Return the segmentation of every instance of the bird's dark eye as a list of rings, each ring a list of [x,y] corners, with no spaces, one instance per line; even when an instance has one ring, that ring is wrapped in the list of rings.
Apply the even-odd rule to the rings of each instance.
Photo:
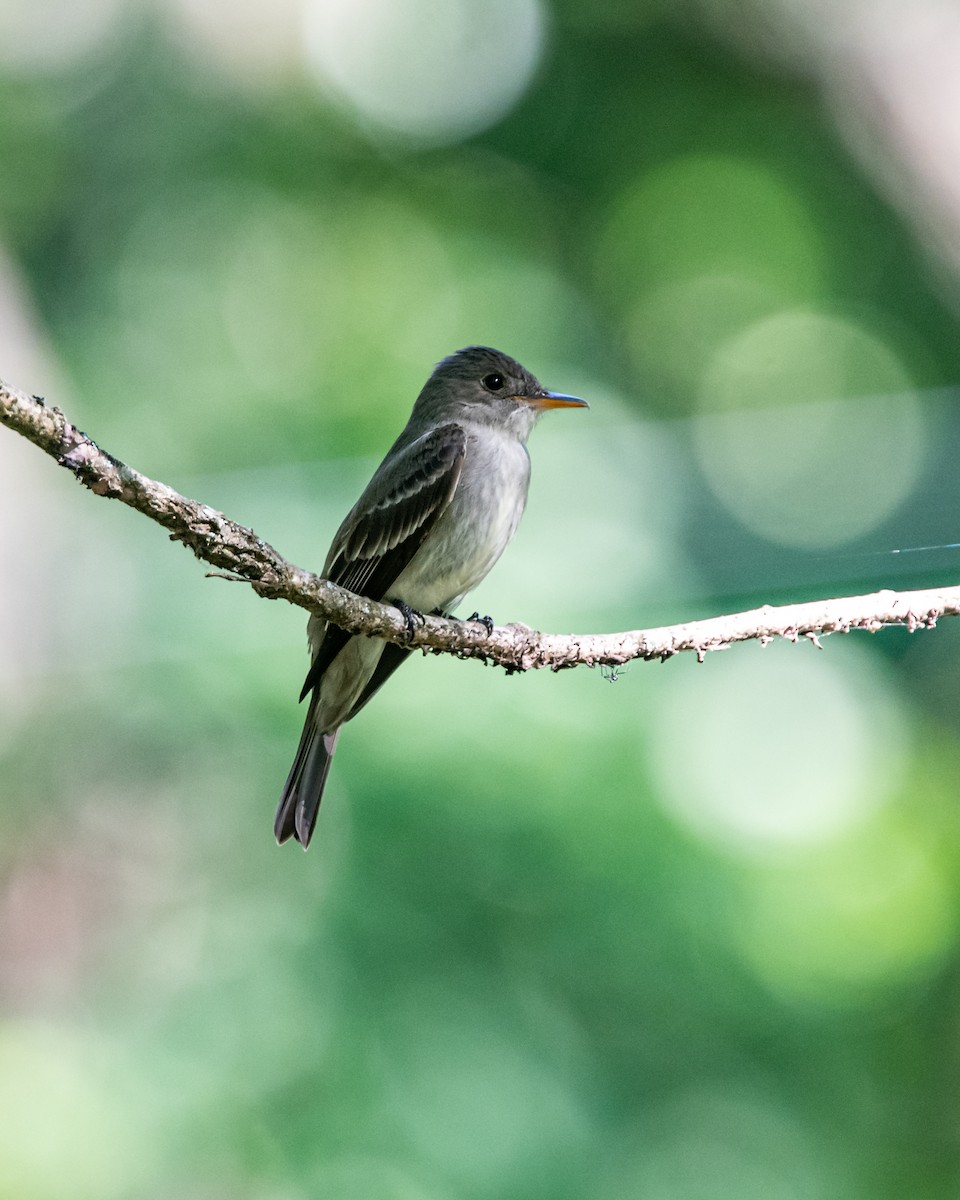
[[[491,373],[482,378],[482,383],[490,392],[499,392],[504,386],[505,382],[503,376],[497,373]]]

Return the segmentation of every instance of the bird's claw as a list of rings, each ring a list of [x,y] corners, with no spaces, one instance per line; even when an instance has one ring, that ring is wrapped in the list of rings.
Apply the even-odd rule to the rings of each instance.
[[[407,640],[412,639],[416,629],[417,622],[423,625],[425,621],[424,615],[400,599],[395,599],[390,602],[399,610],[405,621]]]
[[[476,621],[483,625],[486,631],[488,637],[492,635],[495,623],[490,615],[481,615],[477,610],[467,619],[471,621]]]

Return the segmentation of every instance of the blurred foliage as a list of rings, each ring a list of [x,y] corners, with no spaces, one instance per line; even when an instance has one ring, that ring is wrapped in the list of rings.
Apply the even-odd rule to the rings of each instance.
[[[634,667],[612,684],[589,672],[516,678],[447,659],[413,660],[344,737],[311,854],[272,845],[271,812],[299,731],[295,697],[305,665],[302,616],[215,581],[138,517],[82,495],[15,438],[0,443],[3,644],[0,648],[0,1198],[251,1197],[723,1200],[947,1200],[960,1188],[957,995],[960,984],[960,628],[797,647],[743,647],[707,662]],[[12,3],[0,16],[0,308],[7,326],[0,374],[65,406],[108,450],[245,521],[294,560],[313,567],[436,359],[471,341],[501,345],[552,386],[587,396],[592,412],[551,417],[534,436],[532,503],[516,542],[476,599],[483,611],[549,628],[617,628],[677,620],[757,602],[956,578],[956,553],[877,555],[876,550],[957,540],[957,321],[912,224],[858,165],[808,71],[777,61],[791,26],[751,5],[636,3],[344,4]],[[412,17],[406,44],[386,12]]]

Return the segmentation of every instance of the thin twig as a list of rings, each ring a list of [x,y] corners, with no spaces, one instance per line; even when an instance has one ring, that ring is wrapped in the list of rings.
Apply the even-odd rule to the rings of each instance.
[[[564,635],[541,633],[520,624],[495,627],[490,635],[481,623],[428,616],[410,635],[404,618],[395,608],[355,595],[292,564],[255,533],[208,506],[188,498],[117,460],[66,419],[62,411],[0,382],[0,423],[28,438],[97,495],[120,500],[168,529],[171,539],[185,544],[202,560],[221,570],[225,578],[248,582],[261,597],[285,600],[322,616],[350,632],[373,635],[432,653],[443,653],[495,663],[513,672],[545,667],[556,670],[577,666],[618,666],[634,659],[663,660],[683,651],[693,652],[702,663],[707,653],[747,640],[808,639],[819,647],[821,636],[900,625],[912,631],[935,626],[940,617],[960,615],[960,586],[907,592],[889,591],[760,609],[665,627],[608,634]]]

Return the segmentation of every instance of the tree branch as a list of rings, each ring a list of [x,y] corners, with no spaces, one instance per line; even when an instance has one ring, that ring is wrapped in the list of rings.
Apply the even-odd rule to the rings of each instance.
[[[68,421],[62,411],[0,382],[0,422],[28,439],[70,471],[95,494],[119,500],[167,528],[172,540],[183,542],[202,560],[228,573],[227,577],[248,582],[262,597],[285,600],[322,616],[351,633],[373,635],[430,652],[480,659],[516,672],[545,667],[555,670],[582,665],[618,666],[635,659],[660,660],[691,650],[702,662],[706,654],[746,640],[808,639],[818,646],[820,636],[857,629],[875,632],[885,627],[932,628],[942,616],[960,615],[960,586],[907,592],[882,591],[872,594],[760,609],[672,626],[610,634],[578,635],[543,634],[518,623],[496,628],[489,636],[481,623],[427,616],[409,637],[405,621],[396,609],[355,595],[286,561],[253,531],[121,463]]]

